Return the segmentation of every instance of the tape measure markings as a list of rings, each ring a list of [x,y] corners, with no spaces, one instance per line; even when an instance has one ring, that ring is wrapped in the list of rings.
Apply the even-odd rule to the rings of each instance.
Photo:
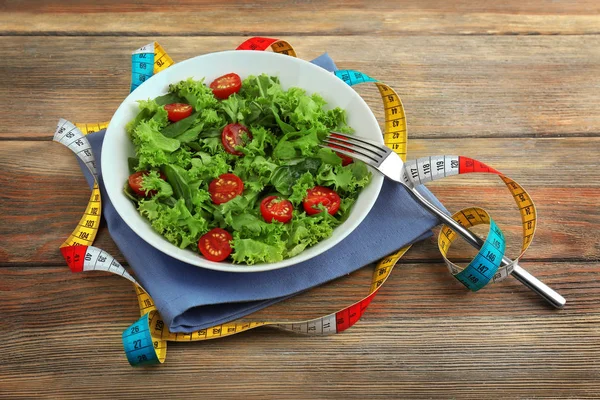
[[[108,127],[108,122],[103,122],[101,123],[75,123],[74,125],[85,135],[99,131]]]
[[[384,143],[401,157],[404,162],[406,160],[407,146],[407,130],[404,109],[399,96],[391,87],[359,71],[351,70],[337,70],[333,73],[346,83],[351,86],[363,83],[373,82],[378,88],[383,103],[384,113]]]
[[[296,53],[292,46],[286,41],[278,39],[273,38],[259,37],[252,37],[247,40],[238,46],[235,50],[245,50],[264,51],[270,47],[274,52],[281,54],[288,55],[293,57],[297,57]]]
[[[174,63],[171,58],[156,41],[145,46],[143,46],[132,53],[132,75],[130,92],[133,91],[153,75],[169,67]]]

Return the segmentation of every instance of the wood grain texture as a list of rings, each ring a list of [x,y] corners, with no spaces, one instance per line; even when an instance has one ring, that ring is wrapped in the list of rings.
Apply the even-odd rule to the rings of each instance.
[[[92,3],[74,1],[29,1],[7,0],[0,7],[0,34],[95,35],[121,36],[126,35],[191,35],[196,36],[297,34],[310,35],[414,35],[427,34],[436,35],[595,34],[600,31],[599,5],[593,0],[570,2],[567,8],[564,3],[549,0],[527,1],[510,0],[499,3],[491,1],[472,2],[468,1],[447,2],[442,0],[377,2],[367,0],[333,1],[299,0],[221,1],[216,3],[207,0],[169,2],[104,0]]]
[[[556,311],[536,304],[532,294],[510,280],[475,294],[468,293],[449,277],[440,264],[406,264],[396,270],[359,323],[342,334],[323,338],[311,338],[264,328],[224,339],[198,343],[170,343],[166,364],[158,368],[132,369],[127,365],[120,343],[121,332],[138,318],[133,289],[124,279],[104,274],[71,274],[64,268],[0,268],[0,282],[3,298],[0,307],[4,323],[11,329],[4,334],[0,362],[0,395],[12,398],[54,398],[60,392],[62,398],[79,398],[83,392],[95,398],[132,397],[150,393],[160,385],[162,395],[180,398],[209,395],[227,398],[241,392],[248,398],[393,398],[457,397],[464,398],[565,397],[594,397],[600,389],[600,370],[595,362],[600,355],[600,334],[599,283],[592,278],[600,272],[600,264],[533,264],[533,272],[561,290],[570,301],[566,310]],[[323,310],[324,300],[330,308],[344,305],[363,294],[371,272],[366,269],[257,314],[256,318],[307,318]],[[560,274],[560,266],[569,272]]]
[[[487,399],[538,398],[597,398],[600,394],[600,323],[599,148],[600,4],[596,0],[414,1],[374,2],[366,0],[149,1],[3,0],[0,4],[0,45],[4,51],[0,72],[0,297],[0,398],[52,399],[169,397],[174,398],[315,398],[322,399],[458,398]],[[90,195],[73,156],[58,144],[50,142],[59,116],[78,122],[107,121],[129,91],[130,51],[157,39],[176,61],[217,50],[229,50],[256,33],[289,39],[303,59],[312,59],[327,50],[341,68],[357,69],[386,82],[398,91],[406,109],[409,131],[409,158],[437,154],[461,154],[482,160],[522,183],[536,202],[540,218],[538,233],[522,265],[569,300],[564,310],[553,310],[513,278],[471,294],[448,274],[432,239],[417,244],[402,260],[360,321],[343,334],[317,339],[264,328],[220,340],[197,343],[170,343],[166,364],[156,368],[131,369],[122,351],[121,332],[139,317],[131,283],[106,273],[71,274],[57,250],[80,216]],[[337,310],[367,295],[372,265],[247,317],[263,320],[307,319]],[[427,185],[452,210],[478,203],[488,209],[508,235],[510,255],[515,252],[519,228],[510,199],[497,179],[472,174]],[[363,85],[357,88],[382,121],[377,90]],[[122,258],[103,225],[95,244]],[[464,261],[468,248],[459,244],[453,253]]]
[[[412,38],[372,36],[349,37],[339,36],[285,37],[295,46],[300,57],[310,60],[327,50],[340,68],[360,70],[385,82],[397,90],[405,105],[410,138],[485,137],[524,137],[598,136],[600,132],[600,93],[597,88],[600,71],[600,40],[598,36],[456,37],[418,36]],[[15,37],[0,37],[4,57],[0,85],[0,138],[26,138],[49,139],[54,132],[56,120],[61,116],[76,122],[106,122],[129,92],[131,51],[157,38],[153,37],[117,38],[79,37],[75,38]],[[176,62],[213,51],[233,49],[246,38],[236,37],[164,37],[159,41]],[[382,122],[381,101],[375,87],[362,85],[357,88]]]
[[[536,203],[540,217],[539,227],[534,242],[525,259],[551,259],[600,260],[600,235],[594,228],[600,221],[597,211],[600,205],[600,172],[597,154],[586,150],[600,146],[600,138],[563,138],[558,139],[491,139],[463,140],[459,139],[421,140],[415,139],[409,143],[409,158],[441,154],[462,154],[474,157],[491,165],[520,182],[529,192]],[[3,203],[0,215],[0,263],[50,263],[63,265],[58,247],[78,222],[89,198],[89,192],[78,165],[69,150],[54,142],[18,141],[4,141],[0,150],[0,181]],[[521,230],[519,215],[508,192],[498,178],[490,175],[475,174],[451,178],[428,185],[444,204],[452,211],[475,205],[486,208],[507,234],[509,254],[518,254]],[[434,241],[429,241],[419,252],[410,252],[406,258],[414,260],[436,260],[440,257]],[[95,244],[115,255],[119,254],[106,229],[102,229]],[[535,166],[529,162],[530,158],[536,160]]]

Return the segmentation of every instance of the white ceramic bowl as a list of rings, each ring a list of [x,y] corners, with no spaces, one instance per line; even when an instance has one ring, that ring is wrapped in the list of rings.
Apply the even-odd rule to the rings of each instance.
[[[347,111],[348,124],[355,129],[356,135],[383,143],[381,132],[376,119],[368,106],[356,92],[333,74],[304,60],[271,52],[251,51],[226,51],[202,55],[176,64],[153,76],[129,95],[118,108],[109,124],[102,148],[101,167],[104,181],[108,195],[118,213],[131,229],[144,240],[163,253],[190,264],[210,269],[234,272],[253,272],[271,270],[290,266],[309,259],[328,250],[347,236],[361,223],[374,204],[382,186],[383,178],[379,173],[373,173],[372,182],[363,190],[346,221],[335,229],[332,236],[296,256],[279,262],[255,264],[251,266],[226,262],[212,262],[189,250],[178,248],[152,229],[148,221],[142,217],[123,193],[123,186],[129,176],[128,157],[135,156],[134,147],[126,134],[125,125],[137,115],[139,109],[136,100],[145,100],[167,93],[169,84],[191,77],[196,79],[205,78],[205,82],[210,83],[216,78],[230,72],[235,72],[242,78],[263,73],[279,77],[284,90],[293,86],[305,89],[309,93],[319,93],[331,108],[338,106]]]

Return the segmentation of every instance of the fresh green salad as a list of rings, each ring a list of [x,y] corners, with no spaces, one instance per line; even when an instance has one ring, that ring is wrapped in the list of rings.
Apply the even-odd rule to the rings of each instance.
[[[297,255],[307,248],[332,235],[334,229],[346,219],[361,190],[371,181],[371,175],[364,163],[338,154],[330,148],[321,148],[320,143],[330,131],[351,133],[352,129],[346,123],[345,110],[338,108],[325,110],[326,102],[317,94],[310,95],[300,88],[282,89],[278,78],[266,75],[250,76],[242,81],[238,75],[230,72],[207,85],[201,80],[189,79],[170,85],[168,94],[139,103],[140,110],[137,116],[127,124],[126,130],[135,147],[136,157],[129,160],[130,176],[123,190],[155,230],[175,245],[195,251],[212,261],[221,261],[228,258],[235,263],[249,264],[275,262]]]

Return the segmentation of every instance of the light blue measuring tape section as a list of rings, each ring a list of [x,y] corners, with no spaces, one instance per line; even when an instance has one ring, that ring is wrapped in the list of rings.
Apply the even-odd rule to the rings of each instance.
[[[156,41],[140,48],[133,52],[132,57],[132,75],[130,92],[134,90],[153,75],[167,68],[174,63],[173,61],[160,45]]]
[[[147,313],[125,331],[122,335],[122,340],[127,358],[129,362],[132,366],[139,366],[159,363],[159,360],[154,349],[154,343],[150,333],[149,314]]]
[[[338,70],[334,72],[337,77],[341,79],[349,85],[351,86],[362,83],[373,82],[377,82],[377,80],[361,72],[353,70]]]
[[[130,92],[134,90],[154,74],[154,43],[151,43],[135,51],[132,55],[131,85]]]
[[[491,281],[498,270],[505,251],[505,239],[503,233],[493,220],[489,217],[489,232],[484,244],[476,256],[464,270],[453,274],[455,278],[472,291],[478,291]],[[468,219],[471,214],[465,213]],[[486,218],[482,214],[481,218]]]

